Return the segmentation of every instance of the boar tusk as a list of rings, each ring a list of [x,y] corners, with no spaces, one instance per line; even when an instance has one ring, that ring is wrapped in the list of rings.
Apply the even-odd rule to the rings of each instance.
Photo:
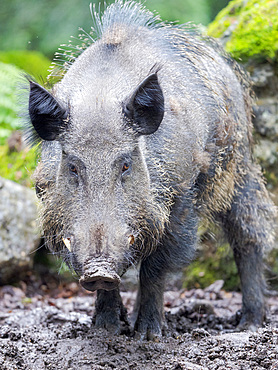
[[[129,243],[129,244],[133,245],[135,241],[135,239],[133,235],[129,235],[128,239]]]
[[[63,241],[66,247],[69,251],[70,253],[71,251],[71,242],[69,238],[62,238]]]

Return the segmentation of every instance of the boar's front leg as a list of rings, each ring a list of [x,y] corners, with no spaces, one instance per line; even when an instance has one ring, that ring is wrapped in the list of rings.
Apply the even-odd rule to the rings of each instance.
[[[264,265],[263,258],[264,252],[272,246],[274,241],[273,234],[274,225],[273,224],[275,208],[267,193],[264,185],[257,168],[252,166],[245,177],[244,182],[238,188],[230,210],[225,214],[221,216],[221,220],[228,238],[229,242],[233,249],[235,259],[239,273],[241,282],[242,298],[242,317],[239,326],[240,329],[249,329],[253,330],[262,325],[265,315],[265,304],[264,295],[266,291],[266,284],[264,276]]]
[[[188,264],[194,256],[197,242],[197,224],[198,220],[190,200],[179,199],[176,203],[171,215],[170,223],[161,242],[154,253],[142,261],[140,271],[140,285],[134,312],[136,319],[134,327],[135,335],[138,339],[142,339],[155,340],[161,336],[163,320],[164,318],[163,295],[167,275],[178,270]]]
[[[101,289],[97,291],[97,300],[95,306],[95,314],[94,318],[96,327],[103,328],[114,334],[120,334],[121,326],[121,321],[128,323],[127,314],[126,308],[123,305],[119,291],[119,288],[109,291],[103,290]]]

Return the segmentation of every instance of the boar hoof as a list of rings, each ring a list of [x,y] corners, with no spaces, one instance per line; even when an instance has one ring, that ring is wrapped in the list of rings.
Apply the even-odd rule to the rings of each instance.
[[[130,333],[130,324],[128,319],[127,312],[126,308],[122,305],[120,308],[120,313],[118,309],[112,309],[99,312],[96,313],[94,319],[95,323],[95,327],[98,328],[106,329],[109,333],[116,335],[121,334],[122,330],[122,322],[126,327],[128,332]]]
[[[129,328],[129,323],[127,315],[127,311],[122,302],[118,289],[110,291],[102,290],[97,290],[97,298],[95,308],[96,309],[94,319],[95,327],[102,328],[107,330],[113,334],[121,334],[121,321]]]
[[[95,320],[95,327],[98,328],[106,329],[109,333],[116,335],[120,334],[121,330],[121,325],[119,317],[116,316],[106,312],[107,313],[98,314],[96,315]]]
[[[134,334],[134,338],[139,341],[146,340],[152,341],[158,343],[160,341],[161,337],[161,332],[160,334],[154,333],[149,330],[145,333],[144,333],[136,331]]]
[[[135,339],[140,340],[147,340],[155,342],[159,342],[162,335],[160,323],[154,321],[152,323],[142,322],[142,320],[139,324],[137,320],[134,329],[134,335]]]
[[[237,327],[238,330],[241,331],[249,330],[250,331],[255,332],[262,326],[262,322],[257,320],[252,320],[245,316],[245,315],[241,318],[240,322]]]

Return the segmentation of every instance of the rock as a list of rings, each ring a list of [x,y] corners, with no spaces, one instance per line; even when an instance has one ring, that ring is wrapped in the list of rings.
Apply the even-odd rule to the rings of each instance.
[[[214,307],[210,301],[203,299],[197,299],[192,301],[192,310],[200,315],[204,315],[205,314],[210,315],[215,314],[214,309]]]
[[[205,292],[214,293],[218,295],[219,295],[220,292],[223,287],[224,283],[224,280],[216,280],[216,281],[204,289]]]
[[[257,97],[256,103],[257,105],[253,107],[254,115],[253,123],[257,139],[257,144],[254,151],[255,155],[259,160],[264,169],[267,171],[267,176],[276,186],[278,175],[278,95],[278,88],[277,65],[269,63],[256,64],[256,60],[250,60],[246,67],[250,73],[253,84],[253,87]]]
[[[207,33],[211,36],[216,37],[228,52],[241,63],[250,74],[253,85],[253,89],[256,95],[256,105],[253,106],[254,116],[253,125],[254,123],[255,139],[256,145],[254,149],[254,153],[265,172],[269,187],[272,191],[278,187],[278,70],[277,64],[278,58],[277,29],[278,22],[277,13],[277,2],[273,2],[266,0],[259,1],[253,0],[233,0],[221,11],[213,22],[208,27]],[[275,202],[278,204],[278,200],[276,196]]]
[[[0,178],[0,284],[6,284],[19,279],[22,273],[32,266],[34,255],[33,251],[38,247],[40,239],[38,231],[37,218],[37,209],[35,192],[11,181]]]
[[[277,50],[277,27],[278,23],[277,10],[277,1],[261,0],[231,0],[228,4],[216,17],[214,21],[208,26],[208,35],[221,39],[221,43],[225,45],[225,49],[236,59],[245,62],[249,61],[250,59],[275,61],[278,57]]]
[[[254,114],[254,118],[253,122],[255,131],[255,137],[257,144],[254,149],[255,155],[265,171],[267,179],[274,187],[278,185],[278,79],[277,59],[278,61],[277,27],[278,23],[276,2],[264,0],[260,1],[252,0],[234,0],[229,2],[226,8],[221,11],[215,19],[208,27],[208,34],[219,39],[220,42],[228,52],[241,63],[250,74],[252,81],[254,90],[257,97],[256,104],[253,108]]]

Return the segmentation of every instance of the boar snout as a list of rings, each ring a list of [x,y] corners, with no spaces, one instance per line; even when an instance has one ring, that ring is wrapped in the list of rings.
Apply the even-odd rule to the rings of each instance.
[[[119,285],[120,281],[120,277],[114,270],[111,265],[105,262],[96,262],[92,261],[85,266],[83,275],[80,277],[79,282],[86,290],[93,291],[100,289],[107,290],[111,290],[116,289]]]
[[[79,281],[80,283],[86,290],[93,291],[101,289],[106,290],[112,290],[118,287],[119,286],[120,278],[111,277],[105,276],[100,276],[97,274],[98,276],[94,276],[90,278],[85,279],[83,275]]]

